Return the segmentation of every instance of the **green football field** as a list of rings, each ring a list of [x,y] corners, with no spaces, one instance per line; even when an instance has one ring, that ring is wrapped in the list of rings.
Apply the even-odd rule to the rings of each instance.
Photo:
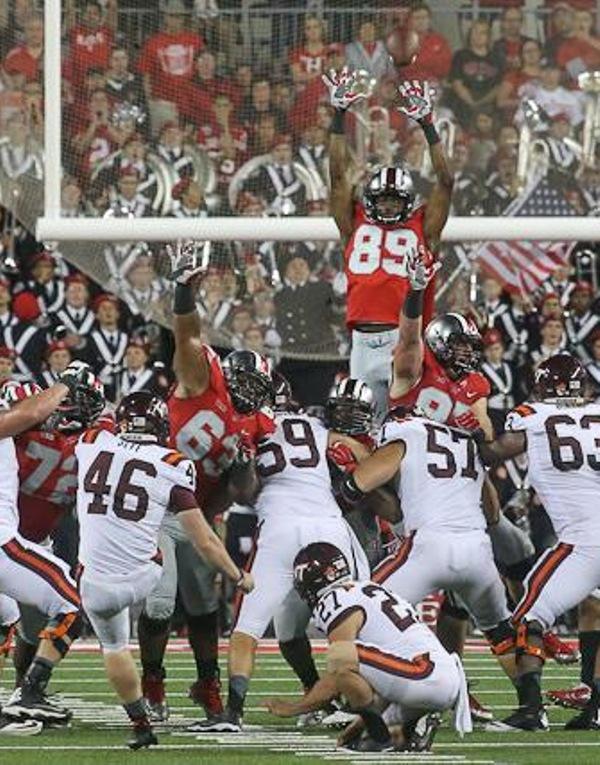
[[[256,675],[251,685],[244,732],[239,734],[203,736],[200,740],[184,731],[185,724],[199,716],[199,712],[186,697],[187,688],[194,675],[192,656],[178,645],[167,657],[168,691],[172,714],[168,725],[159,731],[160,747],[134,754],[123,747],[128,734],[126,720],[104,678],[101,657],[97,652],[74,650],[55,674],[51,690],[75,711],[75,718],[70,729],[45,731],[39,736],[28,738],[0,737],[0,765],[39,765],[59,762],[80,765],[114,765],[146,763],[153,765],[176,763],[251,765],[291,764],[308,765],[330,761],[347,763],[376,762],[478,763],[563,765],[600,763],[600,732],[566,733],[561,726],[572,713],[555,707],[549,709],[552,731],[538,734],[495,734],[477,731],[461,741],[445,721],[437,736],[433,752],[425,755],[353,755],[335,751],[335,733],[319,729],[308,732],[295,728],[295,722],[271,717],[260,708],[263,700],[269,696],[297,694],[298,686],[280,657],[268,647],[257,658]],[[467,672],[481,701],[490,706],[497,717],[502,717],[512,708],[514,697],[510,686],[493,659],[481,646],[474,645],[469,648],[465,661]],[[546,667],[544,683],[546,689],[567,686],[578,680],[578,667],[562,667],[550,661]],[[11,685],[12,670],[6,670],[1,682],[5,693]]]

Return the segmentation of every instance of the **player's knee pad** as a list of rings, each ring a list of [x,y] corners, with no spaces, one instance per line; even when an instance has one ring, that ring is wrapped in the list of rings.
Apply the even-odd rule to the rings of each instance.
[[[49,640],[60,655],[65,656],[74,640],[80,636],[83,626],[83,620],[80,612],[72,612],[59,614],[49,621],[45,629],[40,632],[39,638]]]
[[[450,594],[447,593],[440,608],[440,612],[452,618],[462,621],[466,621],[469,619],[469,615],[465,608],[459,605],[452,599]]]
[[[505,655],[512,652],[516,646],[516,632],[513,626],[508,620],[504,620],[493,628],[485,631],[485,635],[489,643],[492,653],[497,656]]]
[[[543,647],[543,626],[538,622],[533,620],[531,621],[523,621],[516,625],[516,652],[518,657],[525,655],[535,657],[545,662],[545,655]]]
[[[158,597],[150,597],[146,599],[142,613],[148,620],[163,623],[170,620],[172,618],[175,608],[175,601],[170,598]]]

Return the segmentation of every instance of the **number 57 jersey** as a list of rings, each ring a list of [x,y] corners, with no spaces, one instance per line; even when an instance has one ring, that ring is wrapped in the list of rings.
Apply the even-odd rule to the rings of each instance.
[[[275,418],[275,432],[261,441],[257,451],[257,470],[261,480],[262,488],[256,503],[256,510],[260,519],[285,515],[294,516],[341,517],[341,511],[333,496],[327,455],[328,431],[318,419],[301,413],[278,413]]]
[[[557,535],[562,542],[587,546],[600,544],[600,404],[590,404],[579,406],[558,406],[554,404],[536,402],[532,404],[524,403],[508,414],[505,427],[507,431],[520,431],[525,433],[527,441],[528,469],[529,482],[539,497],[551,520]]]
[[[196,505],[193,493],[195,488],[196,474],[193,463],[178,452],[153,443],[135,441],[103,431],[91,430],[83,435],[75,449],[78,465],[77,509],[80,532],[79,561],[85,568],[101,574],[127,575],[155,560],[160,561],[157,545],[158,532],[165,512],[190,509]]]
[[[402,442],[405,446],[405,454],[400,467],[400,479],[398,493],[404,516],[405,531],[410,532],[427,527],[433,530],[485,530],[485,522],[481,507],[481,496],[484,472],[474,441],[463,431],[418,416],[408,416],[396,419],[392,416],[383,426],[379,435],[379,447],[392,442]]]

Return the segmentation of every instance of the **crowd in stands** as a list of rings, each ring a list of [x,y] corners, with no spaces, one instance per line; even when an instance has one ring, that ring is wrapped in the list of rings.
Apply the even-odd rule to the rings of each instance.
[[[581,72],[600,68],[600,38],[595,34],[592,2],[555,3],[541,17],[536,38],[524,35],[523,9],[511,2],[464,25],[462,43],[454,43],[423,2],[395,12],[319,16],[297,12],[304,3],[286,2],[295,13],[273,15],[268,53],[250,58],[235,3],[173,0],[145,5],[142,25],[132,25],[134,6],[126,0],[78,3],[65,0],[63,26],[63,151],[62,214],[69,217],[108,215],[196,217],[217,214],[252,216],[328,215],[327,147],[331,113],[320,73],[344,65],[367,70],[377,81],[369,106],[369,132],[359,120],[350,121],[349,139],[355,152],[358,176],[377,162],[406,162],[419,192],[426,197],[432,185],[422,135],[396,108],[398,75],[391,66],[384,42],[390,29],[401,20],[420,37],[417,58],[401,77],[429,79],[437,92],[437,115],[455,125],[447,147],[455,176],[454,213],[461,215],[501,215],[520,193],[517,163],[519,131],[525,117],[522,98],[532,98],[542,109],[542,127],[537,137],[545,148],[547,179],[577,215],[594,214],[600,204],[600,162],[585,168],[572,140],[581,142],[585,100],[577,79]],[[344,288],[339,247],[333,243],[271,243],[261,241],[258,221],[256,242],[214,246],[198,306],[210,341],[223,347],[252,347],[276,358],[307,353],[320,358],[343,358],[349,349],[343,326]],[[56,254],[38,253],[30,242],[20,249],[12,215],[4,214],[4,250],[17,249],[9,290],[17,302],[32,294],[52,326],[67,326],[67,335],[54,340],[58,360],[72,353],[98,357],[97,326],[120,326],[102,352],[104,381],[117,392],[126,384],[118,378],[127,359],[168,361],[148,347],[163,335],[152,320],[152,308],[170,287],[158,265],[164,252],[144,245],[108,247],[103,256],[111,275],[101,289],[88,283]],[[0,13],[0,178],[42,177],[43,93],[43,19],[35,0],[11,0]],[[538,321],[546,309],[539,304],[526,341],[516,318],[510,328],[499,327],[509,360],[520,363],[548,341],[549,328]],[[56,356],[35,352],[33,373],[52,372]],[[78,304],[84,333],[65,313]],[[119,299],[101,298],[104,291],[116,293]],[[513,299],[506,311],[522,310]],[[91,332],[89,341],[73,339]]]

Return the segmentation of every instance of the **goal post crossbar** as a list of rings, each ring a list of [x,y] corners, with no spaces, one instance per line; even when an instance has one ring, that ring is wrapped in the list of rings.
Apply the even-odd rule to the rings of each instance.
[[[44,216],[37,221],[36,236],[39,241],[100,241],[104,242],[167,241],[186,239],[221,241],[334,241],[340,236],[332,218],[298,217],[275,218],[223,217],[191,219],[167,218],[61,218],[61,147],[62,143],[61,70],[61,0],[44,0],[45,23],[44,27],[45,147]],[[600,241],[600,218],[568,217],[564,218],[540,217],[450,217],[442,237],[446,241],[518,240],[559,241],[563,240]]]
[[[339,232],[332,218],[299,217],[281,218],[221,217],[189,219],[165,218],[74,218],[44,217],[37,221],[37,238],[42,241],[89,241],[116,242],[194,240],[231,241],[331,241],[339,239]],[[600,218],[575,217],[565,218],[536,217],[526,218],[492,217],[450,217],[443,233],[443,241],[472,242],[487,240],[506,241],[560,241],[565,240],[600,241]]]

